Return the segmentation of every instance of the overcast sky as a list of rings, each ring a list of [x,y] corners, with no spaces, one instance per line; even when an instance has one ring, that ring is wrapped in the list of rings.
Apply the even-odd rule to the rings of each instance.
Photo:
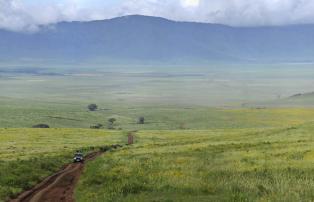
[[[124,15],[139,14],[163,17],[180,21],[191,21],[217,23],[235,26],[252,26],[275,25],[314,23],[314,0],[0,0],[0,28],[18,31],[32,30],[36,30],[39,25],[43,25],[50,24],[62,21],[84,21],[106,19]]]

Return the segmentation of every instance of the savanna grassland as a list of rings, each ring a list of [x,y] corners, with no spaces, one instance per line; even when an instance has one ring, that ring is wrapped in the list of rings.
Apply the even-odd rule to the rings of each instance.
[[[285,128],[267,129],[236,129],[218,130],[140,131],[136,136],[137,143],[132,148],[128,148],[106,155],[87,165],[87,167],[76,191],[76,201],[207,201],[314,201],[314,173],[314,138],[313,134],[314,123],[303,124]]]
[[[8,197],[12,197],[24,190],[28,189],[35,185],[41,180],[57,171],[65,164],[71,162],[72,156],[75,150],[81,150],[86,153],[100,147],[112,144],[122,143],[126,141],[124,132],[112,131],[104,131],[77,129],[28,129],[0,129],[0,201],[7,199]]]
[[[314,70],[280,69],[267,71],[231,69],[227,71],[216,71],[201,73],[112,73],[100,72],[96,73],[28,74],[5,73],[0,75],[0,181],[0,201],[5,200],[32,186],[70,161],[75,150],[81,149],[87,152],[101,146],[126,142],[126,135],[130,131],[136,131],[134,145],[110,152],[87,164],[75,193],[76,201],[313,201],[314,196],[311,192],[314,188],[314,148],[313,134],[314,128],[314,95],[290,97],[300,93],[312,92]],[[49,125],[51,129],[31,129],[32,126],[40,123]],[[87,109],[87,105],[92,103],[98,104],[98,109],[92,112]],[[108,121],[111,117],[115,119],[112,130],[108,130]],[[102,124],[103,128],[96,130],[88,129],[95,124]],[[138,117],[145,117],[145,124],[137,124]]]

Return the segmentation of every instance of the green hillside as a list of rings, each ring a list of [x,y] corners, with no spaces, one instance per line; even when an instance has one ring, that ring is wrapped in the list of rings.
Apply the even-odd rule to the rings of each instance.
[[[313,190],[314,186],[314,179],[313,175],[314,167],[314,142],[313,135],[314,125],[312,123],[293,127],[281,128],[268,130],[262,129],[213,130],[171,131],[142,131],[136,134],[137,143],[131,148],[126,148],[102,157],[91,163],[87,167],[76,191],[76,199],[83,202],[92,200],[101,202],[106,201],[310,201],[314,200]]]
[[[313,201],[314,179],[312,175],[314,168],[313,132],[314,126],[314,110],[312,106],[313,94],[307,93],[295,94],[299,92],[311,92],[314,71],[305,67],[302,72],[294,67],[288,71],[280,69],[260,73],[256,70],[235,70],[196,74],[188,73],[181,74],[171,73],[78,73],[55,75],[4,73],[0,75],[0,198],[1,202],[31,187],[53,173],[72,160],[73,151],[81,148],[86,153],[100,146],[126,143],[126,135],[130,131],[136,131],[134,145],[111,152],[87,164],[75,193],[77,201],[254,201]],[[31,129],[32,126],[40,123],[49,125],[51,129]],[[94,103],[98,105],[97,111],[89,111],[87,105]],[[145,117],[145,124],[138,124],[138,117]],[[98,130],[89,128],[97,124],[104,125]],[[108,121],[111,117],[116,120],[111,126]]]
[[[126,142],[126,138],[124,132],[86,130],[82,129],[0,129],[0,201],[2,201],[32,187],[42,180],[60,169],[63,165],[72,161],[72,156],[75,150],[81,149],[85,152],[92,150],[96,147]]]
[[[294,201],[314,199],[311,191],[314,181],[312,177],[313,168],[313,129],[312,112],[300,109],[269,109],[265,115],[267,122],[257,119],[257,113],[253,113],[249,116],[251,110],[234,110],[234,113],[247,114],[245,121],[237,123],[239,127],[229,127],[233,125],[219,125],[206,130],[141,130],[136,133],[134,145],[103,156],[95,161],[88,164],[76,192],[77,201],[111,201],[115,199],[119,201],[147,201],[156,200],[189,201],[197,199],[201,201],[216,200],[220,199],[225,201],[236,200],[246,200],[253,201],[264,200],[279,201],[282,197]],[[62,165],[70,161],[73,153],[77,148],[82,148],[87,151],[99,146],[126,142],[126,132],[117,130],[61,129],[0,129],[0,177],[0,199],[4,199],[32,186],[45,177],[59,169]]]

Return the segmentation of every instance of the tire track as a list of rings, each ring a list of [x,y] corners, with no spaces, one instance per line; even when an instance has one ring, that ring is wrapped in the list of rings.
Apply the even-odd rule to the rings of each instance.
[[[47,178],[30,190],[25,192],[21,194],[15,199],[11,200],[10,202],[75,202],[73,195],[75,186],[79,180],[81,174],[84,168],[84,163],[72,163],[67,165],[63,169],[58,172]],[[85,162],[91,161],[107,151],[98,151],[89,154],[85,156]],[[116,149],[122,145],[112,145],[110,148]]]

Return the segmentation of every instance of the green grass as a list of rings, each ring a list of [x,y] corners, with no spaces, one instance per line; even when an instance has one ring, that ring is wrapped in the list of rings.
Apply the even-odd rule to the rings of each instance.
[[[4,74],[0,76],[0,128],[0,201],[29,188],[70,161],[74,150],[82,148],[87,151],[99,146],[127,141],[124,131],[139,130],[136,136],[136,144],[105,155],[88,164],[75,193],[77,201],[313,201],[314,177],[312,176],[314,169],[314,144],[312,132],[314,128],[313,97],[301,97],[297,99],[281,99],[297,93],[312,92],[314,70],[307,68],[301,69],[293,67],[275,69],[243,68],[217,69],[201,73],[109,73],[99,72],[53,76],[42,75]],[[108,118],[116,118],[115,130],[88,130],[90,126],[100,123],[106,127]],[[28,129],[39,123],[49,124],[53,129]],[[101,109],[95,112],[88,112],[87,105],[91,103],[96,103]],[[135,124],[140,116],[145,116],[145,125]]]
[[[63,165],[72,161],[72,156],[75,150],[80,149],[86,152],[88,152],[101,146],[126,142],[125,135],[123,132],[75,129],[0,129],[0,201],[7,199],[9,197],[13,197],[22,191],[30,188],[46,177],[60,169]]]
[[[267,129],[237,129],[215,130],[167,131],[141,131],[136,136],[137,143],[130,148],[125,148],[102,157],[91,163],[87,167],[76,191],[76,201],[207,201],[314,201],[314,178],[313,174],[314,168],[314,138],[313,134],[314,124],[307,124],[287,128]]]
[[[1,116],[2,124],[6,121],[10,127],[12,123],[23,126],[28,126],[32,123],[47,123],[53,127],[87,127],[94,123],[105,123],[109,117],[115,117],[117,121],[115,127],[130,130],[138,130],[135,145],[105,156],[88,165],[76,193],[77,201],[88,201],[88,197],[96,201],[148,201],[152,198],[156,201],[190,201],[194,200],[203,201],[213,200],[238,201],[243,198],[249,200],[279,200],[285,193],[289,193],[285,198],[300,199],[312,199],[309,191],[312,187],[312,145],[312,124],[314,117],[314,108],[225,109],[202,107],[157,106],[153,107],[144,106],[132,108],[125,106],[119,108],[113,105],[111,110],[88,112],[85,108],[85,104],[77,103],[69,108],[65,105],[52,103],[49,108],[46,103],[26,102],[19,108],[17,104],[22,101],[14,101],[0,106],[3,112],[7,111],[7,117]],[[56,128],[44,129],[11,128],[0,130],[0,201],[31,187],[44,178],[57,170],[71,159],[74,150],[81,148],[89,149],[94,147],[126,141],[125,130],[101,130]],[[71,120],[45,119],[39,117],[52,116],[73,118],[83,120],[75,126]],[[144,114],[147,123],[143,125],[136,124],[136,118]],[[289,190],[294,180],[300,183],[296,189]],[[306,181],[297,180],[303,173]],[[311,187],[307,190],[301,187]]]
[[[286,65],[278,66],[264,65],[256,66],[252,65],[244,66],[214,67],[197,71],[197,68],[186,71],[179,69],[167,71],[163,70],[150,71],[131,69],[127,72],[108,72],[91,70],[73,71],[75,72],[67,71],[65,75],[57,75],[53,76],[43,75],[22,74],[6,73],[0,72],[1,97],[28,100],[34,100],[53,103],[64,103],[73,104],[90,102],[107,103],[115,103],[119,106],[134,104],[143,105],[179,105],[215,107],[219,106],[238,107],[243,104],[278,100],[278,98],[285,98],[298,93],[304,93],[313,91],[312,85],[314,76],[314,70],[309,66],[305,67],[301,65]],[[301,103],[301,106],[313,106],[313,98]],[[295,105],[292,101],[284,105]],[[280,106],[277,101],[275,106]],[[51,72],[56,71],[51,68]]]
[[[314,120],[314,108],[267,108],[263,109],[251,108],[238,109],[232,108],[216,108],[196,106],[164,105],[147,105],[127,104],[123,105],[100,103],[98,105],[100,110],[93,112],[88,112],[87,107],[88,103],[52,103],[41,101],[17,100],[0,98],[0,128],[31,127],[36,124],[43,123],[47,124],[54,128],[88,128],[93,125],[100,123],[106,127],[108,123],[108,119],[113,117],[117,119],[115,125],[115,129],[132,130],[165,130],[188,129],[208,129],[245,128],[255,128],[278,127],[288,126],[292,124],[299,124]],[[146,124],[142,125],[137,124],[137,119],[142,116],[145,116]]]
[[[314,91],[312,87],[314,70],[300,66],[291,66],[286,68],[273,66],[265,67],[252,65],[244,67],[213,69],[209,71],[177,73],[173,72],[107,73],[100,71],[94,71],[52,76],[24,74],[9,74],[1,73],[0,78],[0,115],[0,128],[28,128],[40,123],[45,123],[54,128],[86,128],[99,123],[106,126],[109,118],[113,117],[117,119],[115,129],[134,130],[164,130],[187,129],[246,128],[283,127],[290,124],[312,121],[314,116],[313,100],[313,96],[301,97],[293,99],[277,99],[288,97],[294,94]],[[87,111],[87,104],[96,103],[100,110],[93,112]],[[137,119],[143,115],[146,119],[146,125],[136,125]],[[262,108],[266,106],[278,109]],[[301,108],[308,105],[306,109]]]
[[[128,130],[169,130],[184,129],[251,128],[282,127],[314,120],[313,97],[306,98],[302,97],[295,99],[278,99],[279,95],[284,98],[294,94],[313,91],[312,86],[314,71],[307,69],[283,69],[278,69],[262,71],[252,67],[252,69],[241,70],[235,69],[197,73],[109,73],[99,72],[75,74],[60,76],[48,76],[42,75],[38,76],[18,74],[14,75],[0,75],[0,94],[0,128],[28,128],[40,123],[45,123],[54,128],[86,128],[99,123],[106,127],[108,119],[112,117],[118,119],[114,128]],[[87,111],[87,104],[95,103],[99,106],[99,110],[95,112]],[[143,115],[147,121],[145,125],[136,125],[137,119]]]

